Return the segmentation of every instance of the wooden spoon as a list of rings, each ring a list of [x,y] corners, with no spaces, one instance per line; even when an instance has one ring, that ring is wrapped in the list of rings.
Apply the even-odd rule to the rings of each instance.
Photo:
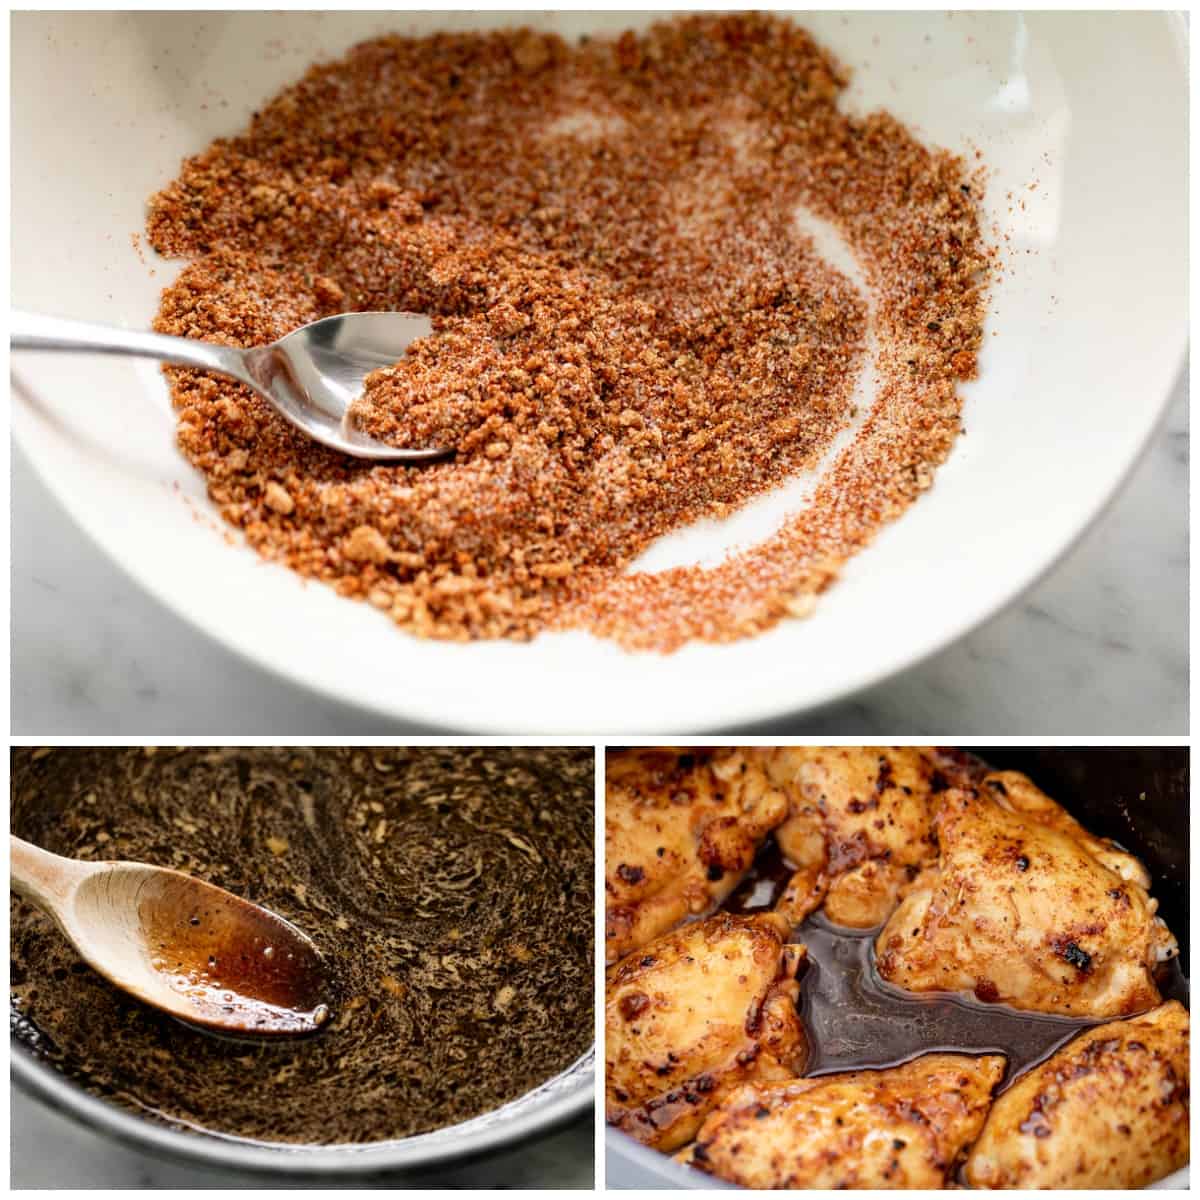
[[[321,956],[310,939],[282,917],[217,887],[173,870],[132,862],[84,862],[56,856],[15,837],[11,838],[11,888],[37,905],[54,920],[82,958],[111,983],[149,1004],[183,1020],[212,1029],[237,1034],[299,1034],[317,1031],[328,1019],[326,971]]]

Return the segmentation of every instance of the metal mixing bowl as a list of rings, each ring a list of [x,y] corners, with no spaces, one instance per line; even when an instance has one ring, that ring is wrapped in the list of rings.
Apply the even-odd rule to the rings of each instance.
[[[353,1174],[424,1169],[481,1155],[548,1132],[584,1112],[593,1100],[594,1049],[580,1058],[570,1068],[524,1096],[469,1121],[405,1139],[354,1146],[303,1146],[259,1144],[166,1126],[89,1093],[30,1051],[17,1037],[12,1039],[12,1080],[36,1098],[96,1130],[143,1149],[212,1166],[292,1174]]]
[[[1154,878],[1152,893],[1159,901],[1159,911],[1179,941],[1182,973],[1189,975],[1189,778],[1187,749],[1166,748],[1074,749],[983,748],[974,751],[997,768],[1022,770],[1093,832],[1114,839],[1142,859]],[[612,1128],[606,1130],[606,1184],[612,1189],[725,1188],[732,1186],[685,1167]],[[1190,1172],[1185,1168],[1151,1185],[1157,1189],[1187,1189]]]

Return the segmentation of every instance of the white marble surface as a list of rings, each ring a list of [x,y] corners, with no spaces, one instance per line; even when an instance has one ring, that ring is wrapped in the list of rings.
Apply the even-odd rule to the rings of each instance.
[[[822,713],[741,732],[793,734],[986,736],[1185,734],[1188,710],[1187,377],[1176,388],[1167,420],[1116,502],[1063,562],[1017,604],[956,645],[890,681]],[[330,735],[423,732],[316,697],[248,665],[161,608],[111,564],[80,534],[17,452],[13,456],[12,727],[19,734],[247,734]]]
[[[12,1088],[10,1185],[13,1189],[270,1188],[346,1187],[348,1183],[327,1177],[307,1182],[289,1178],[214,1169],[149,1156],[100,1136]],[[352,1186],[406,1189],[476,1188],[581,1189],[593,1187],[594,1121],[590,1114],[546,1137],[463,1166],[419,1174],[361,1177]]]

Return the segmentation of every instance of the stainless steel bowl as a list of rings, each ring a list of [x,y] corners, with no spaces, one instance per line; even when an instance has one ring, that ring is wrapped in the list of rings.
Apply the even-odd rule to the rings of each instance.
[[[1189,973],[1189,789],[1188,750],[1169,748],[1078,749],[1021,749],[980,747],[974,751],[997,767],[1024,771],[1092,831],[1114,839],[1139,856],[1151,872],[1162,915],[1179,940],[1184,974]],[[618,1130],[606,1129],[606,1185],[611,1189],[649,1189],[732,1188],[728,1184],[676,1163],[672,1158],[641,1145]],[[1185,1167],[1150,1186],[1155,1189],[1183,1190],[1189,1187],[1189,1170]]]
[[[12,1043],[12,1078],[18,1085],[44,1103],[94,1129],[145,1150],[206,1165],[292,1175],[357,1174],[425,1169],[482,1155],[546,1133],[584,1112],[592,1104],[595,1057],[593,1049],[577,1060],[570,1068],[523,1096],[479,1117],[425,1134],[391,1141],[349,1146],[299,1146],[258,1143],[169,1127],[89,1093],[13,1038]]]

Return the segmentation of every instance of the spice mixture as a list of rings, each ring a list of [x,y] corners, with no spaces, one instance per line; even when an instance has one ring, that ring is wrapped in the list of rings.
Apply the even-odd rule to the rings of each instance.
[[[381,1141],[427,1131],[494,1110],[567,1068],[593,1044],[593,752],[589,749],[147,749],[12,751],[12,831],[50,851],[86,860],[133,859],[185,870],[280,913],[313,937],[332,973],[331,1019],[322,1031],[304,1039],[232,1040],[201,1032],[127,998],[86,966],[40,911],[14,898],[11,908],[12,1021],[18,1038],[92,1091],[169,1122],[260,1141],[329,1144]]]
[[[241,136],[216,142],[150,203],[149,236],[159,252],[191,260],[163,297],[157,329],[239,345],[264,343],[318,317],[349,310],[414,310],[432,315],[435,333],[370,380],[355,415],[366,429],[401,446],[453,445],[452,460],[414,467],[358,464],[308,441],[240,385],[192,370],[171,369],[181,448],[208,479],[211,497],[261,554],[386,611],[401,628],[439,638],[528,637],[548,628],[582,627],[632,646],[670,650],[690,639],[733,640],[808,611],[844,561],[928,487],[961,427],[956,383],[975,374],[989,258],[980,236],[977,180],[958,157],[924,147],[888,113],[852,119],[836,107],[846,74],[806,33],[782,18],[740,15],[673,19],[641,34],[572,44],[531,31],[374,40],[309,73],[265,107]],[[821,477],[809,504],[770,538],[711,569],[625,570],[656,537],[705,517],[719,517],[818,462],[852,420],[855,379],[867,369],[877,381],[872,410]],[[871,297],[822,260],[797,217],[798,208],[831,224],[862,266]]]

